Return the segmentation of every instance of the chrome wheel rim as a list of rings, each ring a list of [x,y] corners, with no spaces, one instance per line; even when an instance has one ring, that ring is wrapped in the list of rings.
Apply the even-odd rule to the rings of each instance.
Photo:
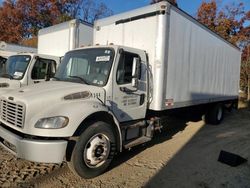
[[[90,168],[96,168],[104,164],[106,161],[109,155],[110,151],[110,141],[108,137],[106,135],[99,133],[90,138],[85,147],[83,156],[85,164]]]

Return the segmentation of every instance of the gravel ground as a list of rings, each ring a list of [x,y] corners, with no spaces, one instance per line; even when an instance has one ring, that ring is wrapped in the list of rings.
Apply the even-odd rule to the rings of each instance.
[[[142,146],[136,147],[129,151],[124,152],[115,158],[111,167],[105,174],[94,179],[86,180],[80,178],[71,173],[66,164],[57,165],[41,164],[29,162],[24,160],[18,159],[0,147],[0,183],[1,187],[81,187],[157,187],[199,187],[203,188],[216,187],[250,187],[250,162],[244,164],[237,167],[230,167],[217,161],[221,149],[238,154],[246,158],[250,159],[250,111],[246,110],[240,110],[232,113],[227,113],[224,122],[219,126],[205,125],[203,121],[192,121],[188,118],[169,118],[165,124],[170,125],[165,130],[157,134],[153,141]]]

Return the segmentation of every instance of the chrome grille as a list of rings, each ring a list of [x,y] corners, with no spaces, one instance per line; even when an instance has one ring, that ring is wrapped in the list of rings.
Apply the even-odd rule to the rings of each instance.
[[[12,125],[16,126],[20,128],[22,128],[24,124],[24,120],[25,114],[24,105],[20,104],[19,104],[5,100],[1,99],[1,119]]]

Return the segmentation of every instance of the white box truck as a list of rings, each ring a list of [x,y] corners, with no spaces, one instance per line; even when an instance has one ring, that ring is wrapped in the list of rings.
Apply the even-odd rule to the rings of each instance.
[[[57,68],[60,62],[61,57],[68,51],[76,48],[80,45],[87,45],[92,44],[93,38],[93,27],[89,24],[80,21],[75,19],[70,21],[59,24],[43,29],[39,30],[38,41],[38,54],[36,50],[31,50],[32,48],[19,47],[18,49],[16,45],[7,45],[5,52],[9,51],[8,52],[9,56],[15,49],[15,52],[26,52],[10,56],[6,62],[2,64],[2,70],[0,76],[0,94],[11,91],[11,90],[32,84],[50,80],[54,75]],[[6,43],[0,43],[3,47]]]
[[[0,41],[0,57],[5,58],[7,59],[9,56],[14,55],[21,52],[28,52],[37,53],[37,49],[35,48],[25,46],[9,43],[3,42],[5,41]]]
[[[59,24],[46,28],[39,30],[38,37],[38,53],[40,54],[44,54],[57,56],[61,57],[64,56],[67,51],[83,46],[87,46],[92,45],[93,41],[93,26],[90,24],[86,22],[81,21],[77,19],[75,19],[70,21]]]
[[[51,163],[60,163],[65,159],[68,163],[71,170],[83,178],[91,178],[99,175],[105,171],[116,153],[128,148],[150,141],[153,137],[155,131],[161,128],[161,118],[176,109],[191,108],[201,106],[205,113],[207,122],[213,124],[219,124],[223,118],[224,107],[235,103],[238,98],[241,53],[239,49],[220,37],[179,9],[165,1],[156,4],[100,20],[95,23],[94,41],[96,45],[73,50],[66,54],[61,65],[52,81],[26,87],[1,96],[0,109],[0,139],[4,147],[21,158],[32,161]]]

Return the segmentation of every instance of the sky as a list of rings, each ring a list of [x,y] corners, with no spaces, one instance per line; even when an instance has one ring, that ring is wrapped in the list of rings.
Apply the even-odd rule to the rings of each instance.
[[[110,9],[113,10],[114,14],[115,14],[127,11],[133,9],[137,8],[142,7],[149,4],[150,0],[103,0]],[[185,11],[191,15],[194,16],[196,15],[198,7],[199,7],[203,0],[177,0],[178,6]],[[242,2],[245,4],[246,10],[250,10],[250,0],[219,0],[221,5],[219,6],[223,6],[224,4],[228,4],[234,2]]]
[[[150,0],[92,0],[95,1],[103,1],[114,13],[115,14],[123,12],[137,8],[145,6],[149,4]],[[199,7],[203,0],[177,0],[179,8],[180,8],[188,13],[193,16],[195,16],[197,12],[198,7]],[[225,4],[229,4],[233,2],[243,2],[245,5],[247,11],[249,11],[250,9],[250,0],[216,0],[219,1],[221,6],[222,6]],[[3,1],[4,0],[0,0],[0,5]],[[209,0],[205,0],[207,1]]]

